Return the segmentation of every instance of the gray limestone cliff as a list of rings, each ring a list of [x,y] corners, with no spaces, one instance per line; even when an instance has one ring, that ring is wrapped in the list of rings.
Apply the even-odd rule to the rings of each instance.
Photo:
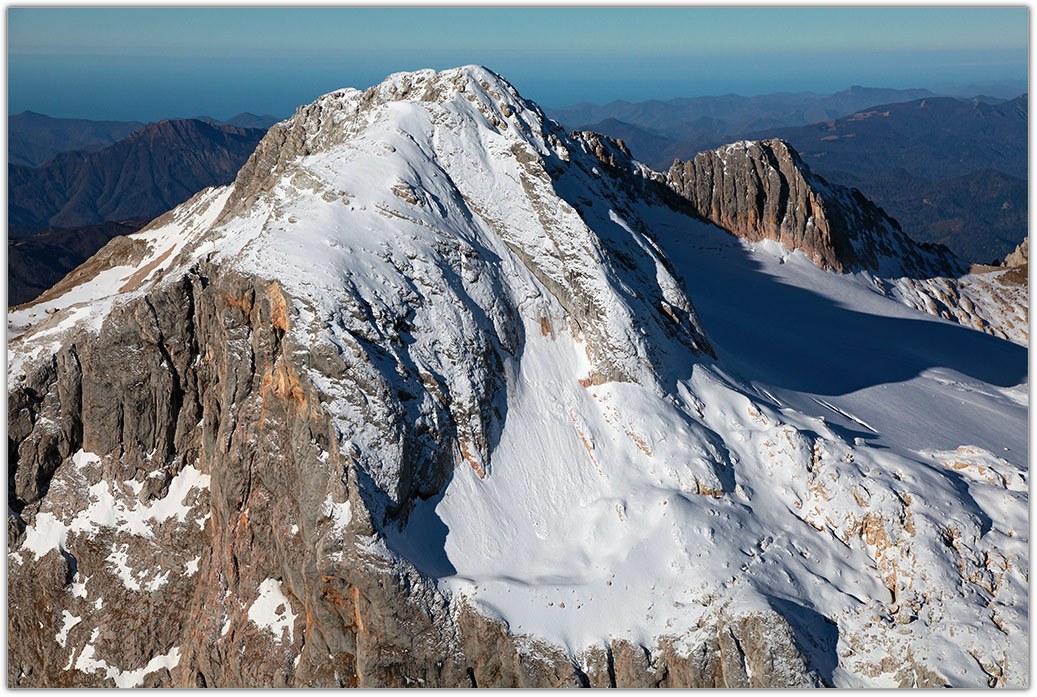
[[[1028,242],[1029,238],[1027,237],[1017,247],[1014,251],[1005,257],[1003,264],[1006,267],[1016,267],[1028,264]]]
[[[943,246],[916,243],[903,233],[898,223],[856,190],[834,185],[813,173],[790,144],[777,139],[764,141],[742,141],[701,153],[687,162],[675,161],[668,173],[669,185],[691,203],[697,214],[734,234],[751,241],[774,240],[792,251],[803,251],[817,266],[840,272],[867,270],[886,275],[921,277],[952,275],[960,271],[960,262]]]

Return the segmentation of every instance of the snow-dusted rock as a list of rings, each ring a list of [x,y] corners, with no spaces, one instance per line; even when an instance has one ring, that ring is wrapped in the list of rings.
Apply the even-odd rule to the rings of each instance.
[[[1005,257],[1003,264],[1006,267],[1019,267],[1028,264],[1028,237],[1016,247],[1014,251]]]
[[[9,314],[9,433],[12,455],[9,538],[10,682],[19,685],[513,685],[722,686],[1026,683],[1026,396],[1020,347],[927,318],[838,276],[760,253],[691,217],[658,176],[632,161],[618,144],[592,134],[567,134],[491,70],[468,68],[393,75],[375,88],[329,93],[271,130],[232,186],[206,191],[127,240],[115,241],[36,303]],[[785,298],[774,279],[785,273],[811,291],[829,326],[786,321],[808,352],[830,341],[852,360],[850,374],[829,381],[823,360],[797,374],[795,356],[758,354],[772,338],[740,342],[730,326],[752,329],[781,319],[766,303]],[[894,378],[872,342],[851,340],[849,313],[913,323],[904,352],[926,370]],[[697,287],[728,342],[713,344],[686,291]],[[955,342],[968,344],[988,369],[977,378],[965,362],[940,363]],[[966,394],[983,418],[957,407]]]

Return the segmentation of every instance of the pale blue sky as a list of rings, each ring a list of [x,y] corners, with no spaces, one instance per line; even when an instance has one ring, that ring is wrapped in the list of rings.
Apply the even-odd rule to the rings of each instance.
[[[509,79],[524,95],[550,107],[584,101],[636,100],[726,93],[755,94],[779,91],[833,92],[853,84],[892,87],[931,87],[938,84],[1027,79],[1028,9],[1011,8],[696,8],[284,8],[182,8],[164,9],[12,8],[8,10],[9,114],[28,109],[58,116],[144,120],[205,114],[223,118],[241,111],[287,115],[298,105],[339,87],[366,87],[394,71],[481,62]]]

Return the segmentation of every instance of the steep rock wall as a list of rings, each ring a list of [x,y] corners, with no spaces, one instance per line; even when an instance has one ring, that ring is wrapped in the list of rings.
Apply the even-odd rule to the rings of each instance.
[[[590,685],[754,686],[819,683],[778,614],[717,619],[717,637],[688,655],[673,649],[672,640],[647,649],[622,641],[587,651],[580,666],[558,648],[519,634],[463,605],[453,608],[428,579],[380,550],[366,498],[372,494],[349,454],[338,451],[335,429],[320,403],[325,398],[305,376],[312,366],[329,371],[330,358],[293,344],[287,329],[296,316],[280,286],[203,264],[179,281],[118,308],[95,336],[85,332],[29,374],[10,395],[11,502],[18,515],[9,527],[9,547],[18,551],[9,568],[9,649],[9,679],[12,685],[42,687],[110,685],[165,686],[529,686]],[[33,536],[47,518],[66,531],[52,548],[35,536],[27,545],[24,523],[34,524]],[[98,504],[117,510],[114,520],[96,522]],[[132,512],[154,511],[149,519]]]
[[[675,161],[667,175],[672,188],[689,201],[699,215],[738,236],[753,241],[774,240],[788,249],[801,251],[820,267],[840,272],[862,269],[899,275],[922,276],[954,274],[960,265],[945,247],[916,244],[905,235],[898,224],[856,190],[832,185],[811,172],[795,150],[782,140],[743,141],[700,153],[688,162]]]

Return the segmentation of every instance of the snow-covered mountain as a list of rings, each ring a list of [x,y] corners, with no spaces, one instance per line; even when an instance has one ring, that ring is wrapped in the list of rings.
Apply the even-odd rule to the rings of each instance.
[[[271,129],[232,186],[206,190],[137,234],[115,240],[35,303],[9,314],[9,680],[16,685],[226,686],[303,685],[549,686],[1022,685],[1028,683],[1028,513],[1026,349],[925,314],[765,240],[752,244],[697,219],[661,176],[632,161],[619,143],[590,133],[569,134],[485,67],[395,74],[374,88],[331,92]]]

